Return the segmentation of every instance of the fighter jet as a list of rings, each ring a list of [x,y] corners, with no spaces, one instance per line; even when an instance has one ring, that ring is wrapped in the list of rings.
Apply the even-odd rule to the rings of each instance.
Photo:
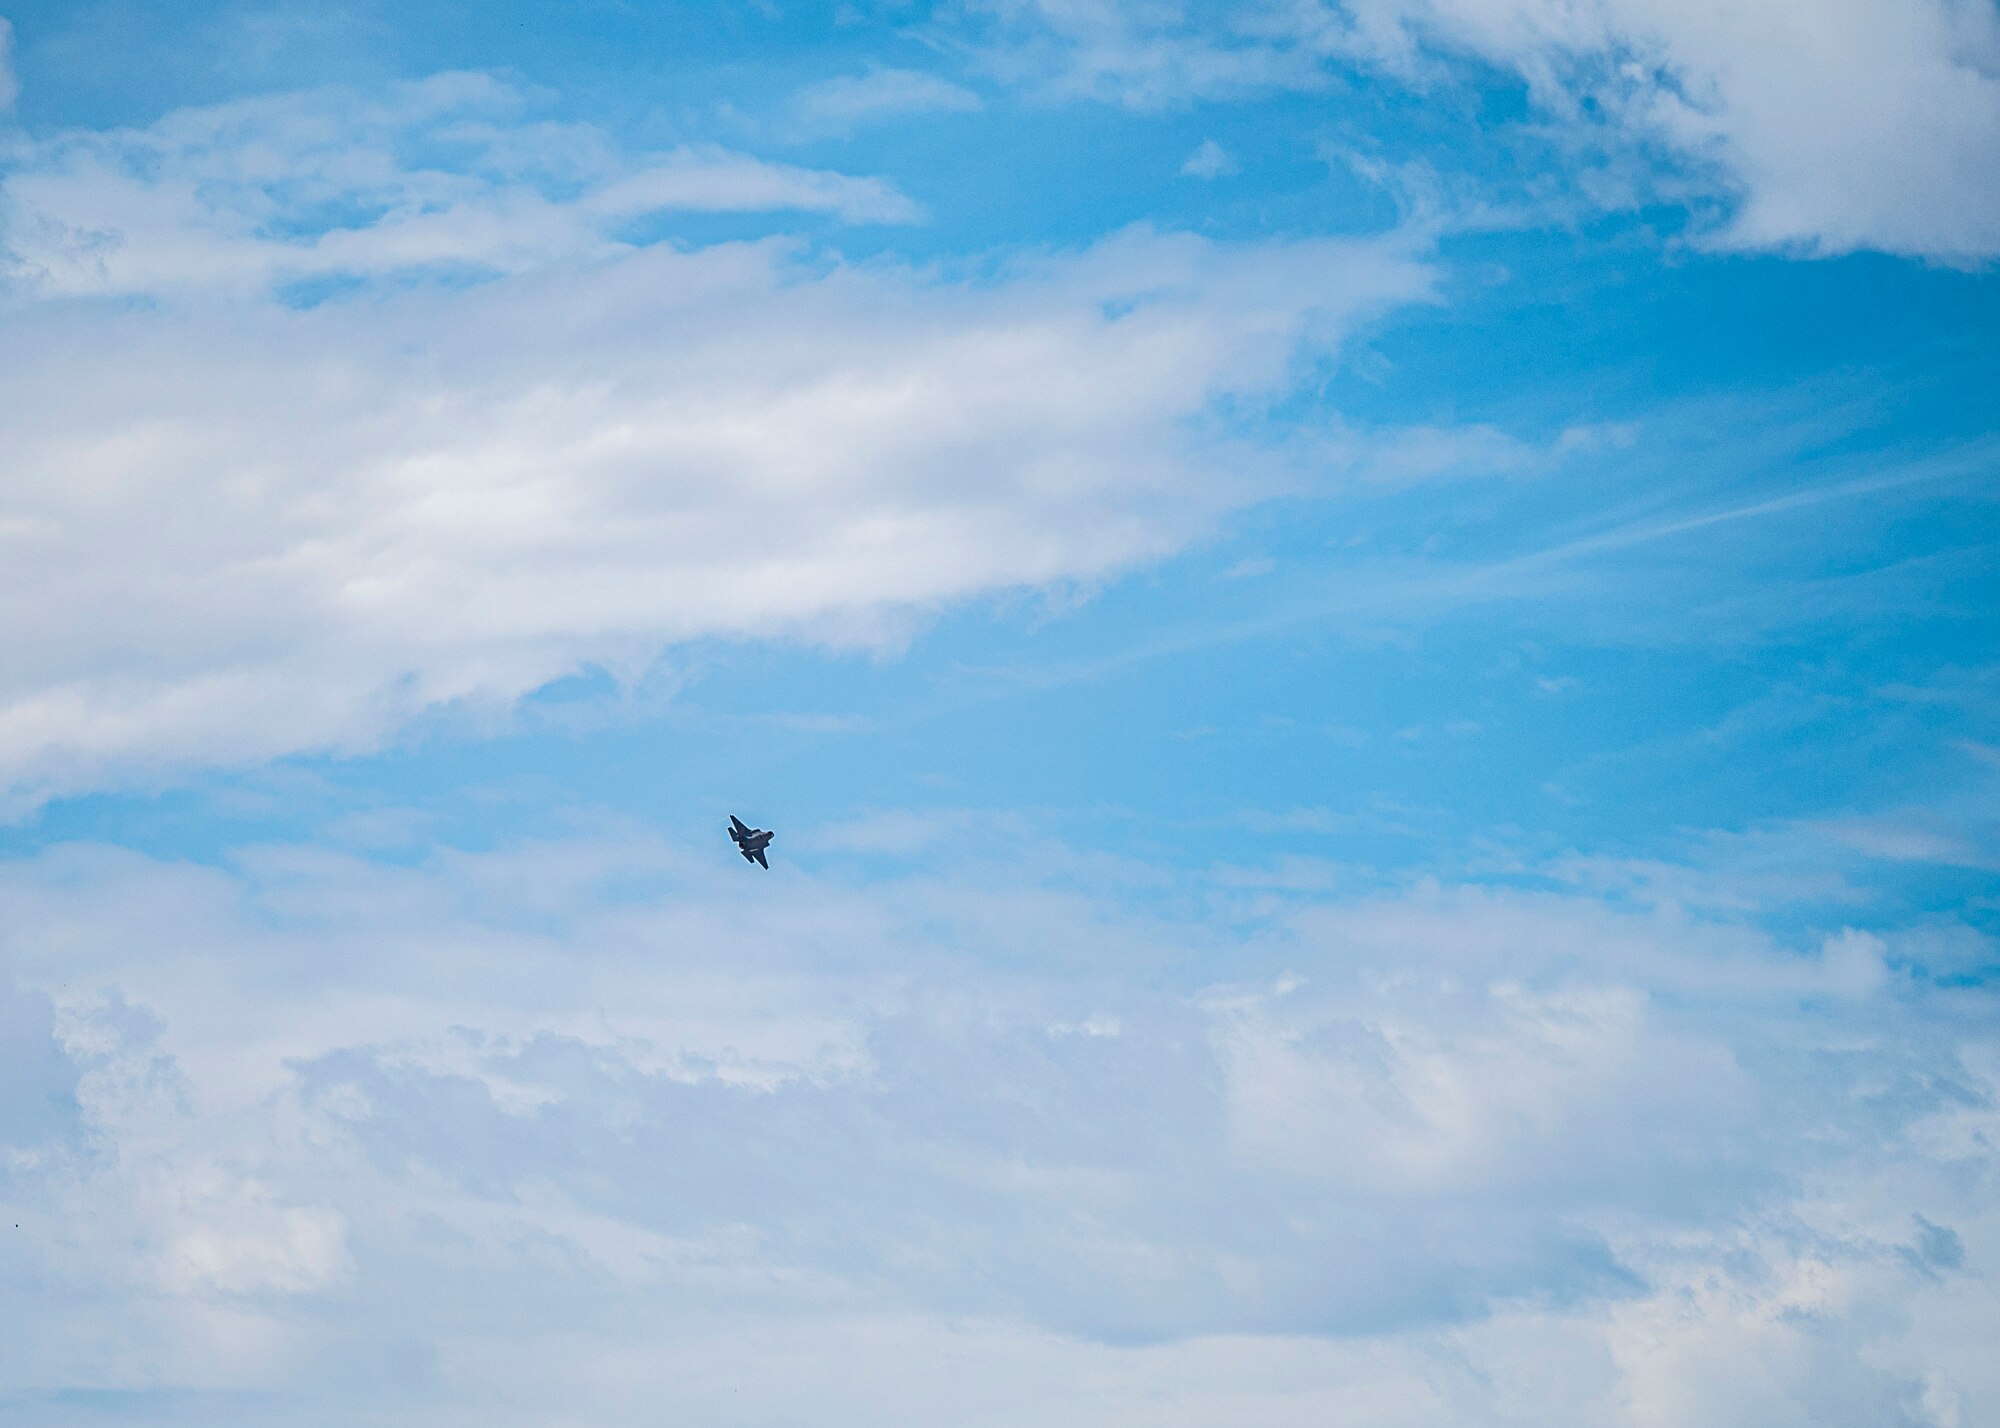
[[[766,852],[774,836],[773,832],[750,828],[731,814],[729,834],[746,861],[753,861],[768,870],[769,866],[766,856]]]

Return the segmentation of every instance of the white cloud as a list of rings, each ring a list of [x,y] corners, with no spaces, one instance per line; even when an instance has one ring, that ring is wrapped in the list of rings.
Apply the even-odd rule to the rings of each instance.
[[[1238,166],[1233,157],[1215,140],[1209,139],[1203,141],[1188,157],[1180,169],[1183,175],[1205,179],[1212,179],[1236,173]]]
[[[1872,937],[1796,950],[1744,924],[1468,887],[1282,907],[1270,920],[1167,926],[1006,868],[940,870],[864,892],[796,870],[785,881],[716,881],[717,853],[610,827],[597,839],[434,856],[413,868],[267,848],[218,871],[78,847],[0,866],[0,974],[56,997],[16,996],[17,1055],[70,1062],[76,1108],[13,1136],[0,1202],[23,1233],[0,1243],[18,1352],[0,1359],[0,1402],[69,1389],[212,1391],[186,1408],[212,1426],[254,1420],[268,1392],[342,1418],[536,1423],[561,1410],[615,1426],[633,1413],[785,1422],[810,1400],[815,1422],[1326,1422],[1587,1428],[1975,1423],[2000,1407],[1980,1328],[1993,1315],[1995,1062],[1986,990],[1934,990],[1884,975]],[[953,1365],[933,1379],[872,1371],[902,1361]],[[1226,967],[1222,984],[1158,972]],[[639,874],[654,894],[611,897]]]
[[[1966,838],[1955,832],[1920,826],[1890,818],[1838,820],[1820,825],[1819,831],[1834,842],[1870,856],[1893,861],[1925,862],[1951,866],[1992,869],[1994,861]]]
[[[1543,443],[1530,442],[1491,425],[1478,423],[1453,426],[1421,425],[1358,431],[1337,425],[1314,440],[1315,457],[1329,469],[1349,474],[1367,487],[1398,488],[1444,480],[1502,476],[1545,475],[1565,463],[1609,449],[1629,448],[1636,443],[1636,429],[1627,424],[1587,424],[1568,427]]]
[[[975,92],[938,75],[902,69],[873,69],[860,76],[839,76],[807,86],[796,95],[794,103],[802,124],[811,129],[844,133],[861,126],[919,114],[978,112],[983,103]]]
[[[344,1217],[326,1208],[276,1205],[256,1182],[238,1179],[215,1165],[187,1166],[159,1188],[161,1219],[159,1248],[147,1265],[165,1293],[186,1297],[304,1294],[333,1286],[348,1266],[344,1248]]]
[[[773,164],[714,149],[684,149],[587,197],[581,207],[608,217],[635,217],[665,209],[713,212],[747,212],[793,210],[830,213],[852,223],[912,223],[923,219],[923,209],[886,182]]]
[[[940,603],[1011,587],[1092,580],[1175,548],[1272,477],[1207,412],[1284,390],[1294,352],[1431,289],[1419,237],[1228,246],[1141,230],[970,280],[879,263],[854,268],[778,240],[697,249],[621,244],[601,220],[666,205],[821,207],[893,217],[893,190],[709,152],[627,167],[591,133],[464,117],[511,101],[475,77],[450,77],[369,106],[323,95],[178,114],[139,134],[64,137],[11,172],[9,244],[28,261],[32,295],[144,295],[142,304],[16,299],[0,364],[0,783],[34,795],[176,763],[255,761],[298,749],[365,746],[425,705],[506,701],[590,662],[634,672],[675,641],[720,636],[879,643]],[[312,273],[363,282],[353,296],[299,311],[272,291]],[[397,136],[421,131],[428,146],[464,150],[456,171],[400,158]],[[479,282],[417,283],[409,272],[447,263],[484,272]]]
[[[1661,145],[1693,163],[1718,169],[1739,200],[1716,241],[1732,246],[1837,253],[1860,248],[1964,260],[2000,251],[2000,103],[2000,16],[1990,4],[1943,0],[1773,0],[1749,6],[1712,0],[1604,0],[1580,5],[1548,0],[1348,0],[1359,37],[1385,60],[1408,55],[1411,33],[1518,70],[1545,103],[1572,117],[1587,97],[1628,137]]]
[[[483,75],[452,73],[371,95],[336,89],[175,111],[145,130],[71,131],[18,148],[0,172],[6,222],[0,254],[17,297],[261,295],[273,284],[360,279],[430,270],[514,273],[617,255],[619,226],[660,212],[815,212],[855,223],[909,223],[923,217],[919,207],[884,181],[773,164],[706,145],[639,157],[620,154],[590,126],[533,121],[526,113],[531,97]]]
[[[1217,12],[1175,1],[1133,4],[1133,0],[974,0],[963,8],[972,15],[997,25],[1001,39],[988,51],[988,61],[1000,76],[1058,98],[1083,96],[1145,109],[1173,108],[1198,99],[1237,97],[1276,87],[1317,87],[1323,80],[1322,55],[1290,33],[1301,24],[1318,28],[1318,7],[1230,6],[1221,11],[1223,24],[1207,23]]]
[[[1079,4],[1023,0],[978,8],[1003,20],[1002,72],[1052,83],[1058,89],[1148,108],[1275,87],[1312,88],[1325,84],[1329,66],[1361,64],[1388,69],[1423,87],[1475,81],[1440,60],[1471,58],[1518,74],[1574,142],[1622,147],[1616,182],[1578,164],[1584,187],[1629,202],[1639,157],[1669,159],[1676,197],[1705,194],[1729,200],[1728,218],[1701,236],[1724,246],[1824,254],[1870,249],[1952,261],[1976,260],[2000,250],[2000,53],[2000,13],[1983,0],[1772,0],[1747,5],[1718,0],[1319,0],[1297,5],[1237,4],[1221,9],[1108,0]]]

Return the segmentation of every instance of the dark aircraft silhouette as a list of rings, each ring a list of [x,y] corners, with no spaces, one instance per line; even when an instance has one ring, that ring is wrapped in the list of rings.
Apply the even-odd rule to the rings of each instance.
[[[768,870],[769,866],[766,856],[766,852],[774,836],[773,832],[750,828],[731,814],[729,834],[746,861],[753,861]]]

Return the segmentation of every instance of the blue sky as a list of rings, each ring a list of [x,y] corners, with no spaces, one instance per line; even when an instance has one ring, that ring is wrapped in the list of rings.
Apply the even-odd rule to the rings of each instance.
[[[1668,1428],[1962,1428],[2000,1416],[1996,1003],[2000,290],[2000,15],[1987,0],[1596,0],[582,5],[12,4],[0,29],[0,879],[0,1417],[31,1424],[1314,1424]],[[779,831],[769,875],[736,861],[719,829],[731,811]]]

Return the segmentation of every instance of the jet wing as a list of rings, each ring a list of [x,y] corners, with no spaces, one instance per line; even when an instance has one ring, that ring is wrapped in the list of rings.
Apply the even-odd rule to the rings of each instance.
[[[742,837],[747,835],[752,831],[738,818],[732,814],[730,820],[732,837],[740,841]]]
[[[760,866],[767,870],[769,866],[764,849],[760,848],[749,854]]]

